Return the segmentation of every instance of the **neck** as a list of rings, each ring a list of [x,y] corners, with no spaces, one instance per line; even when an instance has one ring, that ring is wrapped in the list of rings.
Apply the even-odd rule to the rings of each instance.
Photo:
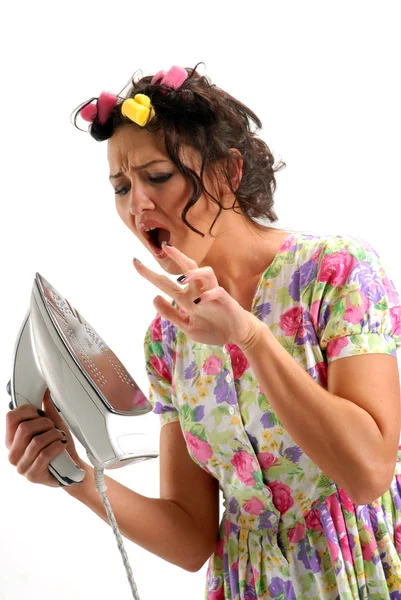
[[[207,265],[213,268],[220,285],[235,298],[248,285],[252,285],[257,282],[262,274],[269,266],[288,233],[283,230],[265,226],[254,227],[245,218],[228,210],[219,228],[215,227],[215,237],[212,246],[202,262],[201,266]]]

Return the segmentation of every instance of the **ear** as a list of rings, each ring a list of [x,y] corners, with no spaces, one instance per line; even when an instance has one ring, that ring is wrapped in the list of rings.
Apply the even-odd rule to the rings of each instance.
[[[234,190],[236,191],[238,188],[242,179],[243,165],[243,159],[239,150],[235,148],[231,148],[230,153],[232,157],[232,161],[229,164],[229,171]]]
[[[242,156],[239,150],[231,147],[230,152],[231,157],[228,159],[216,161],[211,167],[208,173],[208,186],[212,192],[222,201],[224,202],[225,199],[229,200],[230,206],[232,203],[233,193],[235,193],[239,186],[242,178],[243,162]],[[231,187],[227,181],[227,177],[231,182]]]
[[[221,171],[219,179],[220,189],[223,196],[231,196],[238,188],[242,179],[243,161],[241,154],[237,148],[230,148],[230,154],[231,158],[226,160],[221,166]],[[231,182],[231,187],[227,182],[226,176],[228,176]]]

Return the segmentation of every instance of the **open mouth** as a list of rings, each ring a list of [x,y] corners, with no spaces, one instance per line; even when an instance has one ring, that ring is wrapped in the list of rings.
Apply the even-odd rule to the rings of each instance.
[[[163,228],[157,227],[152,229],[146,233],[151,245],[157,250],[161,250],[162,246],[161,245],[163,241],[169,242],[171,238],[171,232]]]

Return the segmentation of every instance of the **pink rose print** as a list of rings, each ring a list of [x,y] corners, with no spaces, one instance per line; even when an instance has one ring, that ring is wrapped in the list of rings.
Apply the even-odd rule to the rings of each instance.
[[[327,386],[327,366],[324,360],[321,362],[316,364],[315,366],[315,370],[318,377],[320,383],[321,383],[322,387],[326,388]]]
[[[284,331],[286,335],[294,335],[297,331],[300,325],[302,317],[303,311],[302,307],[293,307],[285,312],[281,315],[279,324],[280,328]]]
[[[382,280],[383,286],[387,297],[390,304],[391,303],[398,304],[399,302],[399,296],[393,284],[388,278],[385,274]]]
[[[313,302],[311,306],[310,311],[311,320],[315,329],[318,329],[318,325],[319,311],[321,303],[320,300],[316,300],[318,301]]]
[[[273,454],[266,452],[261,452],[257,454],[257,457],[260,465],[263,470],[267,471],[271,466],[275,464],[278,460]]]
[[[394,335],[400,335],[401,333],[401,306],[397,306],[393,308],[390,308],[390,314],[393,325],[391,332]]]
[[[288,530],[288,539],[293,543],[295,543],[301,541],[305,536],[306,529],[304,524],[300,522],[298,522],[294,527]]]
[[[224,600],[225,598],[224,589],[223,585],[216,590],[212,591],[209,592],[208,599],[211,600]]]
[[[368,528],[364,527],[364,530],[369,532],[370,538],[369,542],[361,542],[362,554],[364,561],[371,561],[375,554],[377,548],[377,544],[371,527]]]
[[[161,377],[164,378],[171,383],[171,375],[167,366],[165,362],[161,359],[155,355],[151,356],[150,361],[149,361],[152,366]]]
[[[249,366],[248,360],[244,354],[239,347],[234,344],[226,344],[226,348],[230,355],[231,361],[232,363],[234,379],[238,379],[242,376],[245,371]]]
[[[241,449],[240,451],[236,452],[234,456],[230,462],[235,466],[238,477],[241,481],[248,485],[253,485],[256,483],[252,473],[258,470],[258,466],[256,462],[251,455]]]
[[[212,450],[210,446],[206,441],[202,440],[198,437],[189,432],[185,432],[185,438],[188,445],[192,454],[197,461],[201,463],[205,463],[211,458],[213,454]]]
[[[219,539],[217,543],[215,548],[215,552],[214,552],[216,556],[223,558],[224,545],[224,541],[223,539]]]
[[[396,549],[397,553],[401,553],[401,523],[397,525],[395,532],[395,541]]]
[[[340,356],[342,349],[346,347],[347,346],[349,341],[347,337],[343,337],[330,341],[327,346],[327,358],[332,358]]]
[[[344,320],[353,324],[357,324],[363,317],[367,310],[369,306],[369,300],[361,289],[358,293],[359,293],[361,300],[361,305],[357,306],[350,304],[348,297],[346,299],[346,309],[344,313]]]
[[[355,511],[355,506],[354,504],[348,495],[342,488],[338,488],[339,498],[340,496],[341,503],[345,509],[349,512],[354,513]]]
[[[202,368],[204,372],[208,375],[216,375],[220,373],[221,371],[222,364],[222,360],[218,357],[215,355],[211,355],[204,363]]]
[[[279,510],[281,515],[285,513],[294,505],[294,501],[291,495],[291,488],[283,483],[276,481],[271,481],[268,485],[272,493],[273,501],[275,507]]]
[[[248,513],[253,515],[260,516],[262,513],[264,509],[264,505],[258,498],[254,497],[252,497],[249,501],[244,504],[244,510]]]
[[[152,342],[161,341],[162,341],[161,320],[161,316],[157,315],[150,325],[150,327],[152,335]]]
[[[317,281],[322,282],[327,282],[334,287],[339,287],[345,285],[351,273],[358,261],[355,257],[351,255],[344,249],[334,253],[324,256],[317,277]]]
[[[334,563],[338,558],[339,554],[339,548],[338,544],[333,541],[329,538],[327,538],[327,542],[332,562]]]
[[[315,531],[323,531],[323,528],[321,523],[317,512],[313,509],[312,509],[304,516],[307,529]]]

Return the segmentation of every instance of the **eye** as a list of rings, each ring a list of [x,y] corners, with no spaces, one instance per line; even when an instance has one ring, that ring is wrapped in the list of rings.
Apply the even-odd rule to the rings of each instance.
[[[163,183],[170,179],[172,176],[172,174],[162,174],[164,175],[153,176],[155,177],[150,176],[149,179],[152,183],[154,183],[158,184]]]
[[[125,187],[116,188],[115,190],[115,194],[118,195],[125,195],[129,189],[129,186],[125,186]]]

